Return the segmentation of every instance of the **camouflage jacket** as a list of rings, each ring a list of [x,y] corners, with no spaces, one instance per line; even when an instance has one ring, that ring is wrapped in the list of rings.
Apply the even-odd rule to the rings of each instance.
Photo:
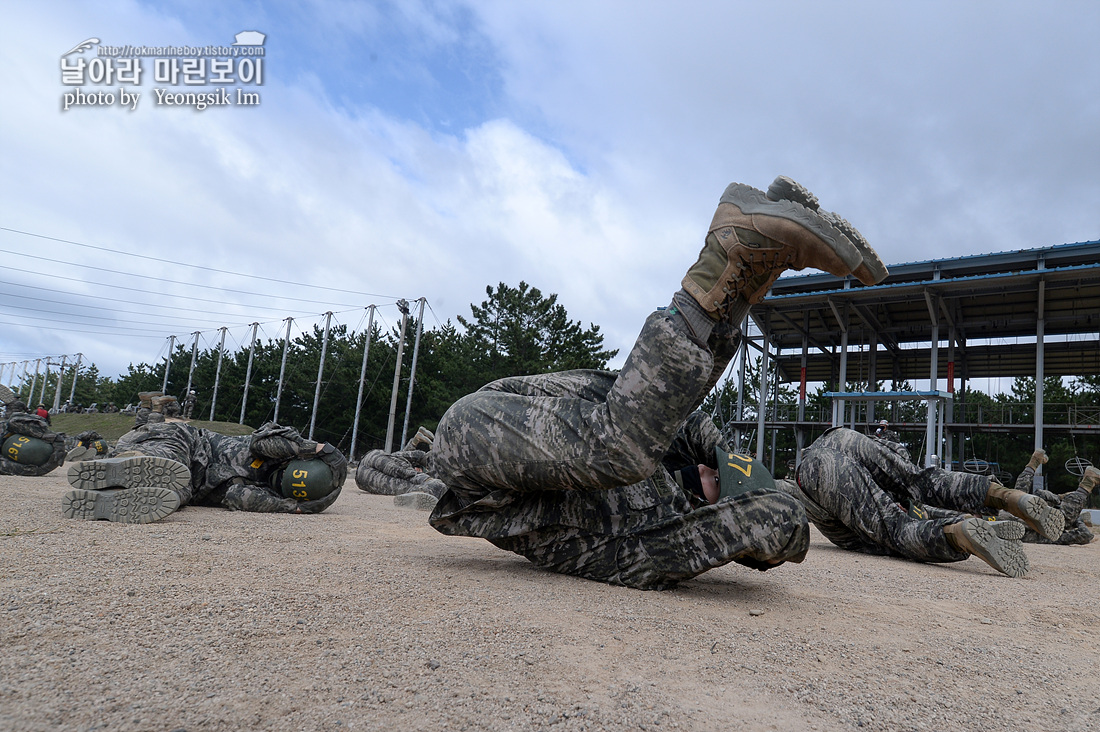
[[[235,510],[262,512],[319,512],[334,502],[347,475],[347,459],[337,450],[324,454],[317,454],[318,443],[304,438],[294,429],[269,422],[248,436],[230,436],[180,423],[149,423],[124,435],[113,450],[112,455],[132,450],[144,454],[170,458],[186,465],[191,473],[191,496],[181,496],[181,504],[216,505]],[[332,470],[335,490],[322,500],[301,502],[283,497],[278,486],[282,470],[292,459],[322,458]]]

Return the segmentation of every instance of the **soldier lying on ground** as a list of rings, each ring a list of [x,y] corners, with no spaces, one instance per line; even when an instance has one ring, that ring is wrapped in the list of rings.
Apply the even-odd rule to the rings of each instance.
[[[93,430],[87,430],[76,435],[74,447],[67,452],[65,460],[69,462],[106,457],[110,447],[106,440],[97,432]]]
[[[741,343],[740,322],[784,270],[814,267],[842,276],[854,273],[866,285],[882,281],[887,271],[863,237],[843,219],[818,208],[816,198],[788,178],[778,178],[767,193],[732,183],[722,196],[697,262],[692,265],[668,308],[649,315],[620,373],[587,370],[501,379],[454,403],[440,421],[430,454],[430,472],[448,487],[431,514],[430,524],[443,534],[480,537],[554,571],[641,589],[661,589],[732,561],[763,570],[805,557],[809,533],[804,509],[793,497],[767,484],[712,504],[677,484],[669,470],[702,464],[717,472],[717,449],[726,449],[710,420],[690,417],[727,367]]]
[[[971,515],[1000,510],[1022,521],[1028,528],[1055,541],[1063,533],[1064,515],[1038,496],[1004,487],[987,476],[945,471],[939,468],[917,468],[894,443],[880,441],[846,428],[833,428],[808,447],[796,472],[796,482],[783,481],[778,484],[800,500],[813,524],[836,546],[861,553],[896,556],[923,562],[958,562],[974,554],[1007,576],[1022,576],[1030,566],[1020,541],[1025,527],[1014,522],[989,522]]]
[[[63,463],[65,455],[65,434],[52,432],[44,419],[29,412],[25,403],[18,399],[8,387],[0,385],[0,399],[4,404],[5,419],[0,422],[0,475],[43,476]]]
[[[97,519],[128,523],[145,523],[162,519],[184,505],[201,505],[256,512],[318,513],[329,507],[338,497],[347,472],[346,458],[331,445],[302,438],[296,430],[269,422],[248,436],[229,436],[179,423],[150,423],[124,434],[106,459],[78,462],[69,467],[68,480],[75,487],[64,496],[62,508],[66,518]]]
[[[1029,543],[1054,543],[1062,545],[1081,544],[1089,544],[1094,538],[1094,534],[1081,518],[1082,511],[1085,507],[1094,488],[1100,480],[1100,471],[1096,467],[1090,466],[1086,469],[1074,491],[1060,495],[1034,487],[1034,479],[1037,467],[1048,462],[1048,458],[1044,450],[1036,450],[1029,461],[1016,480],[1015,488],[1021,491],[1036,494],[1061,511],[1065,518],[1065,530],[1055,542],[1029,528],[1025,531],[1022,541]],[[1000,514],[999,518],[1009,518]]]

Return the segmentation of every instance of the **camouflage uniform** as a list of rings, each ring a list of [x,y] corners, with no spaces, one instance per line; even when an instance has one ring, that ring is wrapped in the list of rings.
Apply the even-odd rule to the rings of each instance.
[[[39,439],[51,444],[53,449],[46,463],[40,466],[16,462],[0,454],[0,475],[41,476],[50,472],[63,463],[66,454],[64,433],[53,433],[44,419],[32,413],[15,411],[20,408],[21,402],[15,402],[10,405],[12,412],[6,421],[0,421],[0,443],[17,434]]]
[[[424,471],[429,462],[428,453],[417,449],[411,449],[388,454],[383,450],[373,450],[364,455],[356,470],[355,478],[357,486],[363,491],[371,494],[396,496],[411,492],[422,492],[440,498],[446,490],[447,486]]]
[[[701,463],[716,467],[714,448],[721,436],[705,414],[688,419],[735,354],[740,336],[720,327],[705,346],[694,340],[681,317],[672,309],[650,315],[620,374],[585,370],[498,380],[456,402],[440,420],[431,452],[431,472],[448,486],[431,515],[430,524],[443,534],[480,537],[554,571],[641,589],[663,589],[732,560],[762,570],[786,560],[802,561],[808,547],[808,529],[804,510],[793,497],[772,489],[753,491],[715,505],[695,503],[673,480],[668,469]]]
[[[180,507],[191,504],[214,506],[253,512],[321,512],[336,500],[347,473],[346,460],[338,450],[316,454],[318,443],[302,438],[296,430],[269,422],[249,436],[229,436],[179,423],[149,423],[122,436],[108,457],[132,453],[167,458],[181,463],[189,469],[192,482],[180,492]],[[278,486],[281,470],[293,459],[322,458],[331,468],[336,489],[326,497],[315,501],[299,501],[283,497]]]
[[[919,468],[909,461],[896,444],[880,441],[846,428],[835,428],[828,431],[804,452],[803,460],[797,471],[797,483],[776,482],[800,498],[810,519],[826,538],[841,548],[869,554],[897,556],[923,562],[947,562],[964,560],[971,555],[954,548],[944,533],[945,526],[963,519],[963,513],[981,514],[990,484],[990,477],[933,468]]]
[[[1065,528],[1060,538],[1053,542],[1028,527],[1025,532],[1022,541],[1030,543],[1069,545],[1090,543],[1094,536],[1091,530],[1081,518],[1081,513],[1089,500],[1090,492],[1080,487],[1071,492],[1059,495],[1033,489],[1036,470],[1029,465],[1025,467],[1016,480],[1015,489],[1029,493],[1037,493],[1050,503],[1057,505],[1065,517]],[[1000,518],[1014,519],[1014,517],[1002,511],[998,513]]]

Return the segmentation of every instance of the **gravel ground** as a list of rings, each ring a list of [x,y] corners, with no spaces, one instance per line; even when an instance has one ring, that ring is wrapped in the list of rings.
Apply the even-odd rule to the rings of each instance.
[[[1100,677],[1097,670],[1100,542],[1081,547],[1029,546],[1033,570],[1022,580],[1002,577],[976,559],[939,567],[841,552],[815,533],[807,561],[761,573],[734,565],[709,572],[671,592],[643,592],[552,574],[479,540],[442,537],[427,526],[425,513],[393,508],[391,498],[360,493],[351,480],[335,506],[320,516],[265,515],[191,507],[149,526],[65,520],[60,513],[66,466],[43,478],[0,477],[0,730],[731,730],[1100,730]]]

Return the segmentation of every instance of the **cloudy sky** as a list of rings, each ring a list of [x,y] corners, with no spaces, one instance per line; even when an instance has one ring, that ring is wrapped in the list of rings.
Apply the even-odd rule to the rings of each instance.
[[[385,325],[399,322],[395,299],[427,297],[429,327],[468,312],[491,285],[524,281],[558,296],[573,318],[602,326],[608,346],[627,351],[646,312],[667,302],[696,254],[720,193],[731,180],[765,188],[777,173],[792,176],[860,228],[888,264],[1100,239],[1100,5],[1093,1],[709,2],[455,0],[383,2],[43,2],[8,0],[0,27],[0,363],[81,353],[109,376],[164,357],[169,335],[210,348],[224,325],[230,349],[247,345],[250,322],[259,322],[261,336],[279,339],[285,317],[307,329],[332,310],[336,322],[361,329],[366,305],[376,304]],[[154,58],[146,57],[140,85],[62,84],[61,57],[87,38],[106,46],[230,46],[239,32],[265,33],[262,84],[228,84],[259,96],[259,104],[196,108],[158,104],[158,93],[213,93],[227,85],[174,85],[154,79]],[[116,93],[113,106],[63,104],[77,91]],[[140,94],[135,110],[118,104],[121,89]],[[97,45],[64,59],[93,61]]]

